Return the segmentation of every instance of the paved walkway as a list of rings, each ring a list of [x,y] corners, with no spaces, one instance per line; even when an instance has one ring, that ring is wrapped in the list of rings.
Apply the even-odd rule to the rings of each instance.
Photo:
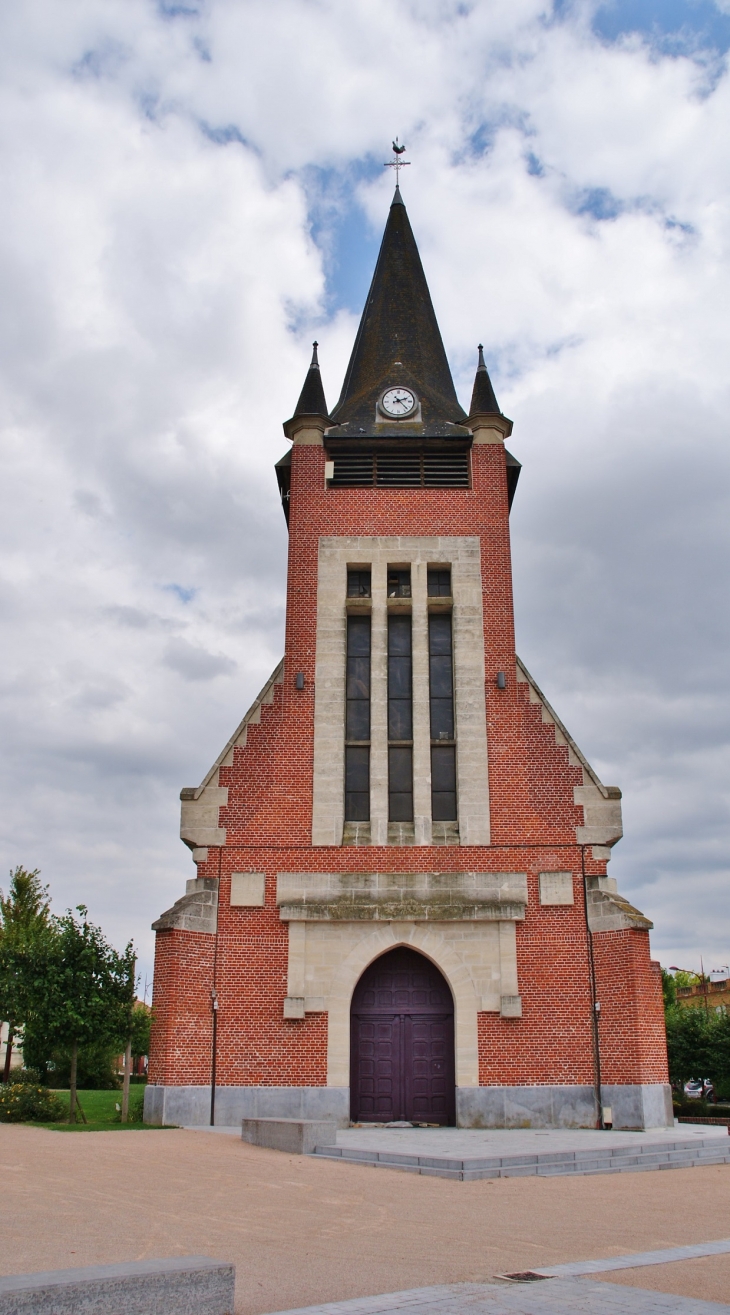
[[[730,1141],[725,1129],[691,1128],[686,1135],[683,1127],[642,1132],[608,1132],[581,1129],[521,1130],[468,1130],[392,1125],[356,1125],[337,1134],[337,1145],[318,1145],[315,1155],[379,1168],[467,1181],[519,1176],[552,1176],[630,1173],[730,1163]]]
[[[412,1315],[503,1315],[727,1315],[728,1305],[632,1288],[618,1287],[575,1279],[550,1279],[543,1282],[506,1284],[458,1284],[416,1289],[369,1298],[298,1309],[277,1315],[398,1315],[402,1311]]]
[[[643,1132],[608,1131],[585,1129],[493,1129],[487,1130],[444,1128],[353,1127],[338,1131],[336,1144],[344,1149],[389,1150],[402,1154],[452,1157],[460,1159],[498,1155],[540,1154],[544,1152],[571,1152],[576,1150],[615,1148],[642,1145],[650,1146],[676,1138],[689,1141],[694,1138],[717,1137],[722,1145],[730,1144],[727,1129],[710,1127],[706,1125],[677,1125],[670,1129],[655,1129]]]

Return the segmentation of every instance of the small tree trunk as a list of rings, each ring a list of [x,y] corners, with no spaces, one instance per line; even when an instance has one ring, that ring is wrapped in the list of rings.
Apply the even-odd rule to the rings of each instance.
[[[14,1035],[14,1026],[9,1021],[8,1026],[8,1033],[6,1047],[6,1053],[2,1080],[5,1084],[9,1082]]]
[[[76,1123],[76,1116],[77,1092],[76,1090],[77,1072],[78,1042],[75,1038],[72,1045],[70,1076],[70,1092],[69,1123]]]
[[[121,1117],[121,1122],[125,1124],[128,1120],[129,1098],[131,1063],[131,1038],[127,1044],[124,1059],[124,1072]]]

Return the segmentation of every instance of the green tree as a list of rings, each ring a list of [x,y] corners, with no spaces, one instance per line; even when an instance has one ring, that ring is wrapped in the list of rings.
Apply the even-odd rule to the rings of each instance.
[[[663,968],[661,969],[664,1006],[666,1011],[676,1004],[676,983],[673,974]]]
[[[11,873],[7,898],[0,889],[0,1017],[8,1024],[8,1034],[3,1081],[9,1081],[13,1044],[17,1031],[27,1014],[29,1001],[28,994],[32,987],[31,962],[39,947],[48,938],[50,923],[50,902],[48,896],[48,887],[41,884],[39,870],[26,870],[20,864]]]
[[[133,948],[130,942],[121,955],[107,942],[100,928],[89,922],[85,906],[78,905],[78,919],[70,909],[62,918],[53,919],[55,935],[44,943],[45,954],[42,966],[42,980],[35,996],[33,1026],[51,1046],[68,1047],[71,1055],[69,1122],[75,1122],[77,1065],[79,1045],[108,1041],[124,1045],[131,1031],[135,981]]]
[[[715,1084],[730,1077],[730,1016],[695,1008],[685,1009],[675,1006],[668,1009],[666,1017],[668,1054],[670,1077],[676,1084],[682,1084],[691,1078],[710,1077]]]

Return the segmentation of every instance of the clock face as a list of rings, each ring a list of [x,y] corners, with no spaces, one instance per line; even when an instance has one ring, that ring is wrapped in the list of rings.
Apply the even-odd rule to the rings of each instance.
[[[408,415],[416,408],[416,397],[409,389],[402,387],[394,387],[387,390],[383,395],[381,401],[381,408],[386,414],[395,418],[400,418]]]

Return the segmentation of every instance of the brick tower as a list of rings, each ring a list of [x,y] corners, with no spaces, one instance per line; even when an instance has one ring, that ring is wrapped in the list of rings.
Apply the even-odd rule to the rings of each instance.
[[[145,1116],[152,1123],[234,1123],[246,1115],[440,1123],[470,1126],[663,1126],[671,1123],[659,966],[649,958],[649,921],[619,895],[605,867],[621,831],[620,790],[603,785],[515,653],[508,515],[520,467],[504,446],[513,424],[500,413],[481,350],[468,417],[459,404],[406,209],[397,188],[338,406],[328,414],[316,350],[294,415],[283,427],[292,447],[276,468],[290,532],[285,656],[199,786],[182,790],[182,836],[198,869],[184,896],[155,923],[154,1030]]]

